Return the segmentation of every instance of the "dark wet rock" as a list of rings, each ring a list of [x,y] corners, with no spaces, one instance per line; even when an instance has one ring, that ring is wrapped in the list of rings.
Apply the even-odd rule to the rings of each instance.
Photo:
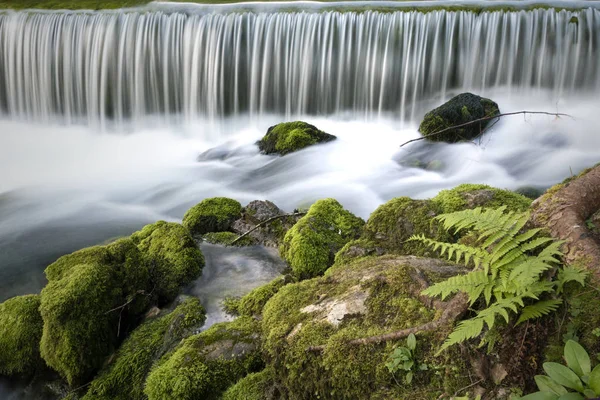
[[[275,217],[288,214],[273,203],[266,200],[256,200],[249,203],[243,210],[242,217],[232,223],[231,228],[235,233],[241,235],[249,231],[254,228],[259,224]],[[287,231],[295,224],[299,217],[280,217],[262,226],[248,235],[256,244],[260,244],[269,247],[278,247]]]
[[[321,143],[325,143],[336,139],[336,137],[320,130],[314,126],[302,121],[295,121],[293,122],[287,122],[278,124],[269,128],[265,136],[257,143],[262,153],[269,154],[274,154],[285,155],[302,149],[309,146]]]

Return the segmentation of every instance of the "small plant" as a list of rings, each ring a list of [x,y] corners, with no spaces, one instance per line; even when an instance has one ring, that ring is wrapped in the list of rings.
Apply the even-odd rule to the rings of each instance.
[[[584,285],[587,272],[571,267],[560,267],[560,258],[562,254],[559,249],[562,242],[556,241],[549,237],[537,237],[540,229],[523,230],[529,218],[529,213],[505,212],[506,206],[495,209],[485,209],[477,208],[439,215],[436,219],[443,222],[445,229],[469,230],[479,234],[477,240],[478,246],[440,242],[421,235],[412,236],[409,240],[419,241],[431,247],[450,260],[474,266],[472,271],[464,275],[455,276],[431,286],[422,293],[431,296],[439,296],[443,299],[457,292],[465,292],[471,305],[482,298],[487,307],[477,312],[475,317],[460,322],[442,346],[438,353],[452,345],[477,337],[481,334],[485,326],[492,330],[498,316],[503,318],[508,324],[510,318],[510,313],[519,314],[516,324],[548,314],[556,310],[562,303],[562,299],[554,298],[550,295],[560,294],[567,282],[576,281]],[[556,279],[552,281],[544,277],[548,270],[557,270]],[[539,300],[542,295],[547,296],[545,300]]]
[[[558,363],[548,362],[543,364],[543,368],[547,375],[535,375],[535,381],[539,391],[522,397],[521,400],[575,400],[594,399],[600,397],[600,365],[597,365],[592,371],[590,358],[585,349],[575,341],[568,340],[564,348],[564,358],[566,362],[566,366]]]
[[[418,364],[414,356],[414,352],[416,348],[417,341],[414,334],[410,334],[407,339],[406,346],[396,347],[393,352],[389,355],[387,364],[385,364],[389,371],[393,374],[399,371],[405,371],[406,373],[404,380],[406,384],[411,384],[414,376],[414,371],[419,370],[423,371],[428,369],[428,365],[424,363]]]

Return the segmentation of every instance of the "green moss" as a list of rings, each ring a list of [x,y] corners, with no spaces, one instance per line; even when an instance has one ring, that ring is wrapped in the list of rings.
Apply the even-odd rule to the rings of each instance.
[[[127,7],[131,7],[143,5],[148,3],[148,0],[0,0],[0,9],[54,9],[58,10],[65,9],[87,9],[91,10],[106,9],[115,9]]]
[[[335,265],[345,264],[354,259],[374,255],[381,255],[386,251],[374,241],[362,238],[360,239],[354,240],[347,243],[335,254]]]
[[[183,219],[183,225],[193,234],[205,234],[211,232],[221,232],[230,230],[230,224],[242,216],[242,205],[237,201],[232,199],[221,197],[207,198],[187,211]]]
[[[423,256],[436,256],[435,252],[418,242],[407,241],[412,235],[419,234],[438,240],[447,241],[450,237],[438,222],[433,218],[443,212],[438,203],[427,200],[414,200],[407,197],[400,197],[391,200],[377,208],[371,215],[364,229],[363,239],[372,242],[389,252],[400,254]]]
[[[262,324],[264,339],[263,348],[274,369],[278,386],[286,390],[282,398],[298,399],[311,398],[346,399],[394,398],[436,399],[447,389],[454,391],[469,384],[468,378],[461,366],[463,360],[454,353],[450,359],[446,354],[435,358],[435,352],[448,332],[444,330],[419,335],[418,361],[433,367],[428,371],[419,371],[412,386],[398,386],[385,366],[385,362],[395,343],[391,342],[355,346],[347,342],[353,339],[388,333],[429,322],[438,318],[438,312],[413,296],[417,286],[411,276],[413,269],[395,261],[392,256],[360,258],[345,265],[337,265],[327,271],[325,276],[284,286],[264,307]],[[358,292],[367,293],[365,312],[346,315],[336,327],[327,321],[327,311],[319,311],[319,306],[324,307],[328,304],[339,304]],[[309,346],[325,345],[322,353],[307,351]],[[434,280],[434,276],[427,274],[428,278]]]
[[[0,375],[30,374],[43,364],[39,352],[39,344],[42,334],[43,321],[39,312],[40,300],[40,295],[27,295],[11,298],[0,304]]]
[[[427,136],[427,140],[436,142],[443,141],[441,142],[455,143],[464,140],[471,140],[480,135],[490,121],[482,122],[465,126],[461,128],[449,129],[449,128],[467,123],[482,118],[500,114],[498,106],[495,102],[470,93],[463,93],[456,96],[447,102],[426,114],[418,129],[423,136]],[[431,135],[446,129],[442,134]]]
[[[206,242],[214,244],[218,244],[227,246],[232,244],[239,236],[238,234],[231,232],[212,232],[204,235],[203,238]],[[250,246],[254,244],[254,242],[250,236],[247,236],[236,242],[234,246],[242,247],[245,246]]]
[[[475,207],[487,207],[494,208],[502,206],[506,206],[509,211],[525,211],[531,206],[531,199],[517,193],[511,191],[494,188],[483,184],[463,184],[449,190],[444,190],[431,200],[439,204],[443,213],[449,213]]]
[[[156,295],[160,303],[166,303],[174,299],[179,292],[181,287],[191,282],[199,277],[205,262],[201,252],[187,230],[179,224],[161,221],[148,225],[138,232],[134,233],[131,237],[141,251],[150,269],[153,291]]]
[[[273,388],[273,384],[275,372],[272,368],[267,367],[263,371],[249,374],[227,390],[223,395],[222,400],[264,400],[270,397],[269,395]]]
[[[237,315],[248,316],[253,316],[261,314],[264,306],[270,298],[276,294],[287,282],[286,277],[278,277],[272,281],[251,291],[251,292],[242,297],[237,305],[236,309]]]
[[[118,328],[130,325],[140,313],[146,309],[149,303],[148,294],[151,290],[148,266],[134,242],[129,239],[123,239],[106,246],[98,246],[80,251],[61,258],[47,268],[48,285],[42,290],[40,310],[44,323],[40,352],[47,364],[61,374],[71,385],[85,379],[103,363],[105,357],[110,354],[119,340],[118,335],[126,330]],[[119,307],[127,303],[126,307]]]
[[[172,353],[165,356],[151,372],[146,382],[145,392],[149,400],[174,400],[215,399],[219,398],[220,394],[239,379],[248,373],[260,370],[263,365],[256,343],[259,326],[257,321],[246,317],[241,317],[232,322],[216,324],[206,331],[187,339]]]
[[[290,265],[293,272],[300,279],[310,278],[321,274],[333,264],[335,255],[347,242],[358,237],[364,224],[363,220],[355,216],[345,209],[335,199],[324,199],[316,202],[312,205],[307,214],[303,217],[286,233],[283,243],[280,247],[280,254]]]
[[[281,123],[269,128],[266,135],[258,142],[259,149],[266,154],[272,154],[276,153],[283,155],[297,151],[314,144],[328,142],[336,139],[336,137],[319,130],[314,126],[301,121]]]
[[[167,315],[147,321],[134,330],[117,351],[111,363],[103,369],[90,386],[88,392],[81,400],[141,400],[146,398],[143,392],[145,380],[153,363],[190,333],[191,329],[201,326],[205,319],[205,312],[198,299],[194,298],[189,298]]]

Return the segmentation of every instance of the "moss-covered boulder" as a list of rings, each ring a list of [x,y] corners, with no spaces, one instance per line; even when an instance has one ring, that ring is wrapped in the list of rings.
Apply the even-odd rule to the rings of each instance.
[[[290,277],[283,276],[277,278],[270,282],[264,285],[254,289],[252,291],[240,298],[227,299],[226,304],[226,311],[231,314],[251,317],[252,316],[257,316],[261,314],[264,306],[270,298],[274,296],[283,286],[290,282]]]
[[[227,390],[223,395],[222,400],[275,400],[281,398],[274,384],[274,376],[275,374],[272,368],[268,367],[262,371],[249,374]]]
[[[325,132],[321,131],[314,126],[302,121],[297,121],[293,122],[287,122],[278,124],[269,128],[265,136],[257,143],[261,151],[266,154],[276,154],[285,155],[315,144],[329,142],[336,139],[336,137]]]
[[[184,216],[183,220],[183,224],[193,235],[202,235],[211,232],[219,232],[230,231],[230,225],[237,219],[241,217],[242,207],[238,201],[228,198],[223,197],[207,198],[188,210]]]
[[[454,97],[449,101],[429,112],[425,116],[419,127],[419,132],[430,141],[439,142],[455,143],[460,141],[471,140],[479,136],[491,120],[475,123],[459,128],[451,129],[440,134],[428,136],[436,132],[483,118],[495,116],[501,114],[497,104],[491,100],[469,93],[463,93]]]
[[[40,301],[40,295],[26,295],[12,298],[0,304],[0,375],[32,374],[38,367],[44,365],[39,353],[39,345],[42,334],[43,321],[39,311]]]
[[[478,207],[483,207],[496,208],[502,206],[506,206],[509,211],[525,211],[530,207],[532,200],[520,194],[507,190],[494,188],[487,185],[479,184],[462,184],[452,189],[440,191],[438,195],[431,200],[439,204],[443,213],[449,213],[466,209],[470,209]]]
[[[123,239],[106,246],[98,246],[81,250],[72,254],[62,257],[46,269],[48,284],[42,291],[40,310],[44,323],[40,347],[40,352],[47,365],[57,371],[72,385],[86,379],[102,365],[105,357],[111,353],[119,340],[119,335],[124,333],[125,329],[149,304],[148,295],[151,290],[148,266],[136,244],[130,239]]]
[[[145,392],[149,400],[175,400],[218,399],[226,389],[248,373],[259,371],[264,365],[261,358],[259,348],[259,323],[251,317],[241,317],[232,322],[216,324],[206,331],[188,338],[173,352],[163,357],[151,372],[146,381]]]
[[[182,225],[161,221],[145,226],[142,230],[133,234],[131,238],[140,250],[146,263],[148,263],[153,291],[160,304],[164,304],[174,299],[178,294],[183,286],[198,278],[205,264],[204,258],[190,234]]]
[[[312,205],[306,215],[299,220],[286,234],[280,250],[281,256],[289,263],[294,274],[301,279],[310,278],[320,275],[333,264],[336,253],[349,241],[358,238],[364,225],[364,221],[343,208],[343,206],[334,199],[324,199],[316,202]]]
[[[335,265],[326,272],[325,276],[284,286],[266,305],[263,311],[262,329],[264,336],[264,349],[276,375],[277,386],[286,391],[281,398],[298,399],[321,398],[334,399],[425,399],[450,398],[457,390],[471,384],[463,359],[452,349],[438,357],[434,355],[451,327],[442,328],[437,331],[419,334],[415,361],[429,366],[427,371],[415,370],[412,385],[398,385],[395,381],[403,381],[403,372],[395,376],[390,373],[385,364],[395,345],[393,341],[360,345],[349,344],[349,340],[384,334],[421,325],[436,320],[442,313],[422,296],[418,296],[423,287],[420,282],[424,279],[434,282],[457,273],[461,270],[442,261],[408,256],[387,256],[360,258],[346,265]],[[323,346],[321,351],[310,350],[310,346]]]
[[[173,348],[184,338],[190,335],[192,329],[200,327],[204,323],[205,317],[205,311],[197,298],[187,298],[170,313],[150,319],[134,330],[91,384],[87,393],[81,400],[142,400],[147,398],[143,392],[146,378],[154,362]]]
[[[439,204],[430,200],[414,200],[407,197],[399,197],[391,200],[378,207],[371,215],[365,227],[362,239],[371,244],[373,251],[382,251],[376,249],[382,249],[389,253],[424,256],[437,256],[436,252],[416,241],[406,241],[413,235],[423,234],[430,238],[443,241],[447,241],[452,238],[434,218],[443,212]],[[339,257],[344,256],[340,253]]]

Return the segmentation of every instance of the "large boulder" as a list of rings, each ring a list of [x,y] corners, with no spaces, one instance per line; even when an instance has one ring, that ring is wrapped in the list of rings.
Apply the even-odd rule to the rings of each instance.
[[[454,126],[456,126],[477,120],[486,117],[491,117],[501,114],[497,104],[491,100],[469,93],[463,93],[454,97],[449,101],[429,112],[425,116],[419,127],[419,132],[430,141],[439,142],[455,143],[461,141],[469,141],[479,136],[491,120],[471,124],[460,128],[450,129],[444,133],[433,135],[432,134]]]
[[[219,399],[223,391],[249,373],[258,371],[264,366],[260,354],[259,323],[252,318],[246,317],[241,317],[232,322],[216,324],[209,329],[197,335],[192,336],[184,340],[176,350],[162,358],[151,372],[146,381],[145,392],[149,400],[172,400]]]
[[[230,225],[237,219],[241,217],[242,207],[240,203],[233,199],[222,197],[207,198],[188,210],[183,217],[183,224],[193,235],[201,235],[212,232],[222,232],[230,230]]]
[[[272,368],[268,367],[262,371],[249,374],[227,390],[223,395],[222,400],[275,400],[281,398],[274,384],[274,378],[275,372]]]
[[[348,242],[359,237],[364,224],[363,220],[344,209],[342,205],[334,199],[324,199],[316,202],[311,206],[307,214],[298,221],[286,234],[283,243],[280,248],[280,254],[290,265],[295,276],[301,279],[311,278],[319,275],[326,271],[333,263],[337,252]]]
[[[263,222],[264,224],[257,229],[252,231],[246,238],[252,243],[258,244],[269,247],[277,247],[281,244],[286,233],[298,220],[300,217],[287,216],[283,217],[281,216],[288,214],[273,203],[267,200],[254,200],[242,209],[242,217],[235,221],[231,227],[233,231],[240,235],[250,231]],[[270,219],[272,219],[270,222],[264,223]]]
[[[285,155],[315,144],[328,142],[336,139],[336,137],[320,130],[314,126],[302,121],[296,121],[294,122],[287,122],[278,124],[269,128],[265,136],[257,143],[262,153],[269,154],[274,154]]]
[[[518,193],[506,190],[496,188],[482,184],[463,184],[451,189],[440,191],[438,195],[432,199],[440,208],[443,213],[449,213],[466,209],[472,209],[478,207],[497,208],[505,205],[509,211],[526,211],[531,206],[532,200]]]
[[[12,298],[0,304],[0,375],[32,374],[38,367],[44,365],[39,353],[39,344],[42,334],[43,321],[39,311],[40,301],[40,295],[26,295]]]
[[[146,378],[154,362],[176,346],[182,339],[190,335],[193,329],[200,327],[205,321],[205,311],[197,298],[187,298],[172,311],[149,319],[132,332],[90,385],[87,393],[81,400],[140,400],[147,399],[143,392]]]

